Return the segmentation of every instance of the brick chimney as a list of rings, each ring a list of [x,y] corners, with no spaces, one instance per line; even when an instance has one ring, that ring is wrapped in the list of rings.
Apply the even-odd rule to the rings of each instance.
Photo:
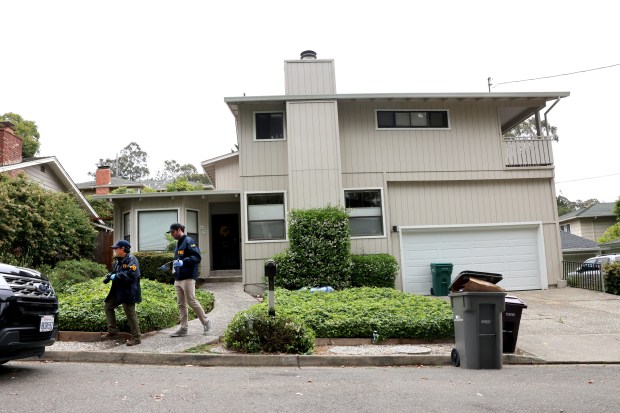
[[[11,122],[5,121],[0,121],[0,166],[4,166],[8,165],[17,164],[22,162],[22,152],[23,140],[14,134],[14,126]]]
[[[109,166],[100,166],[96,172],[96,177],[95,181],[96,187],[96,195],[104,195],[109,193],[110,191],[109,185],[111,184],[111,170]]]

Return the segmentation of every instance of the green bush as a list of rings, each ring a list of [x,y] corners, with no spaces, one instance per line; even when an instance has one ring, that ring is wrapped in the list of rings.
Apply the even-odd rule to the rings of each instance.
[[[369,255],[355,255],[351,256],[353,264],[351,278],[351,283],[353,287],[379,287],[394,288],[396,278],[398,271],[398,264],[395,258],[388,254],[373,254]]]
[[[58,294],[75,284],[93,279],[101,280],[108,271],[104,265],[85,259],[73,260],[62,261],[56,264],[54,268],[43,266],[39,270],[45,274]]]
[[[620,262],[615,262],[604,265],[603,270],[605,273],[605,291],[610,294],[620,295]]]
[[[174,283],[174,276],[171,272],[170,263],[167,267],[165,271],[159,268],[163,265],[169,263],[173,260],[173,253],[167,252],[137,252],[133,254],[139,260],[141,274],[142,278],[158,281],[166,284],[170,284]]]
[[[36,268],[43,264],[52,265],[61,260],[74,259],[91,255],[94,250],[97,234],[91,223],[88,214],[72,195],[47,190],[32,181],[23,174],[13,177],[0,173],[0,235],[0,253],[13,255],[24,265]]]
[[[391,288],[373,288],[363,287],[325,293],[317,292],[313,293],[308,290],[290,291],[281,288],[276,289],[275,304],[276,314],[300,320],[313,330],[318,338],[370,338],[375,330],[381,339],[396,338],[404,338],[434,340],[454,337],[453,316],[450,304],[443,300],[437,298],[420,296],[402,292]],[[268,312],[267,301],[254,306],[258,312]]]
[[[241,352],[256,353],[262,352],[269,353],[308,354],[314,350],[314,332],[298,320],[279,314],[272,318],[264,309],[255,307],[236,314],[229,325],[225,334],[225,340],[227,347]]]
[[[292,210],[289,215],[289,248],[273,257],[278,269],[276,284],[281,287],[289,289],[297,289],[307,286],[330,286],[336,289],[348,288],[351,284],[351,269],[352,265],[350,251],[349,222],[345,209],[329,206],[324,208],[301,210]]]
[[[59,322],[60,330],[69,331],[107,331],[106,322],[103,308],[105,299],[110,289],[110,284],[103,284],[101,280],[91,280],[68,287],[63,293],[58,295],[59,301]],[[178,321],[179,315],[174,287],[151,280],[141,280],[142,298],[142,303],[136,305],[141,332],[158,330],[175,326]],[[214,297],[210,292],[196,289],[196,297],[207,313],[213,309]],[[119,328],[124,331],[130,331],[121,305],[116,311]],[[189,311],[190,318],[195,318],[191,310]]]

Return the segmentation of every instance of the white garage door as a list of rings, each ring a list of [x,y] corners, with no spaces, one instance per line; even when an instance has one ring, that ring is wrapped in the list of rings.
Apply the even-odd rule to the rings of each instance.
[[[430,263],[453,263],[452,281],[462,271],[469,270],[503,274],[503,280],[498,284],[507,290],[524,290],[541,289],[543,277],[541,263],[544,263],[544,251],[539,235],[539,225],[508,225],[510,226],[454,227],[445,227],[401,228],[401,258],[403,278],[403,291],[429,296],[432,284]]]

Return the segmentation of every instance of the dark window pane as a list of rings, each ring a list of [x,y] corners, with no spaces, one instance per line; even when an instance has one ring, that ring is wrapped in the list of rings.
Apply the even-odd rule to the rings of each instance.
[[[283,120],[283,113],[255,113],[256,133],[256,139],[284,139],[283,131],[284,129]]]
[[[377,114],[377,123],[379,128],[391,128],[395,127],[395,112],[389,111],[378,111]]]
[[[448,127],[447,116],[447,112],[442,111],[439,111],[435,112],[429,112],[430,118],[430,126],[433,127],[446,128]]]

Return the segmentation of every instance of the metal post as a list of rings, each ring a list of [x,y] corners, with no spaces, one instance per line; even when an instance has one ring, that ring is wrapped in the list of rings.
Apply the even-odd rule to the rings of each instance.
[[[276,273],[276,265],[273,260],[269,259],[265,264],[264,272],[268,280],[269,314],[271,316],[275,316],[275,299],[274,284]]]

